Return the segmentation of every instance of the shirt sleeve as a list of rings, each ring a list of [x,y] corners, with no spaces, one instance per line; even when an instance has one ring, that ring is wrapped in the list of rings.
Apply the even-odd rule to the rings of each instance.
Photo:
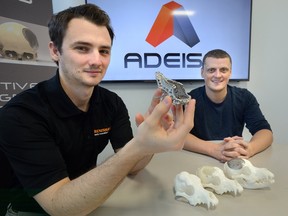
[[[256,98],[252,93],[247,90],[246,91],[246,96],[243,97],[246,98],[246,102],[244,119],[246,126],[251,134],[253,135],[258,131],[262,129],[266,129],[271,130],[271,126],[270,125],[263,114],[260,108],[260,106]]]

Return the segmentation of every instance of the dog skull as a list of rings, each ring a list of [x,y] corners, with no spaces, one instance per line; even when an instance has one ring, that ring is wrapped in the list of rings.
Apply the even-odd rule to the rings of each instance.
[[[215,206],[218,204],[218,200],[215,195],[211,192],[207,190],[202,186],[200,178],[197,176],[184,171],[176,175],[175,180],[175,185],[174,187],[176,200],[190,202],[188,203],[194,206],[198,204],[206,204],[210,209],[210,206]]]
[[[253,166],[251,162],[250,161],[245,159],[236,158],[224,163],[224,172],[225,174],[228,178],[237,180],[243,187],[243,188],[252,189],[257,189],[267,187],[272,184],[274,183],[274,174],[267,169],[265,168],[260,168]]]
[[[228,179],[224,174],[223,170],[217,167],[207,166],[203,166],[203,167],[197,169],[196,175],[201,179],[201,182],[204,188],[209,188],[213,189],[216,193],[221,195],[221,194],[229,192],[233,192],[235,196],[238,192],[240,194],[243,190],[243,188],[236,180]]]

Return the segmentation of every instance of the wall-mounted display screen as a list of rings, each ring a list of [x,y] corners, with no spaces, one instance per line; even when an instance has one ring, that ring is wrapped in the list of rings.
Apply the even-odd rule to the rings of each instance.
[[[115,34],[112,50],[111,62],[106,75],[103,81],[146,81],[155,80],[155,72],[160,71],[168,78],[180,81],[185,81],[202,80],[200,72],[203,57],[206,52],[212,49],[222,49],[226,51],[231,55],[233,62],[231,80],[249,80],[250,45],[251,27],[252,0],[177,0],[173,1],[165,0],[123,0],[119,1],[111,0],[86,0],[86,3],[92,3],[97,5],[107,12],[110,17]]]

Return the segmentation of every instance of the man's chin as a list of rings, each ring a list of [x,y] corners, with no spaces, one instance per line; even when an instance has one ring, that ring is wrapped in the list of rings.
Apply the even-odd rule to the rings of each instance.
[[[101,81],[103,79],[99,79],[99,80],[91,82],[87,82],[85,83],[87,87],[94,87],[98,85]]]
[[[215,92],[219,92],[223,90],[224,88],[225,90],[225,86],[221,83],[219,85],[219,83],[215,85],[216,84],[212,83],[214,84],[209,87]]]

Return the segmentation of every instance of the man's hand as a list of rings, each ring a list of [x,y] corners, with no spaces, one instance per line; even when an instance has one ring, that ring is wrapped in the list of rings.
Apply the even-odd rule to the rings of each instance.
[[[157,104],[159,104],[160,100],[161,97],[163,93],[161,89],[158,88],[155,92],[151,101],[151,103],[147,111],[144,116],[140,114],[137,114],[135,118],[135,120],[137,127],[151,114]],[[164,128],[168,129],[171,125],[172,124],[174,123],[172,114],[169,112],[163,116],[161,120],[161,124],[162,124]]]
[[[143,153],[148,154],[152,154],[160,152],[180,150],[183,148],[185,138],[194,126],[194,120],[195,100],[192,99],[185,107],[185,112],[183,111],[183,107],[180,105],[173,107],[172,100],[168,95],[160,102],[161,91],[159,88],[155,93],[149,108],[145,115],[138,114],[135,118],[138,129],[135,138],[136,142],[139,146],[139,150]],[[174,121],[172,122],[168,112],[172,109],[174,111],[172,112]]]
[[[235,137],[230,137],[224,138],[224,139],[220,146],[219,152],[221,153],[220,160],[221,161],[223,162],[228,161],[234,158],[248,158],[248,144],[243,138],[238,136],[233,136]]]

